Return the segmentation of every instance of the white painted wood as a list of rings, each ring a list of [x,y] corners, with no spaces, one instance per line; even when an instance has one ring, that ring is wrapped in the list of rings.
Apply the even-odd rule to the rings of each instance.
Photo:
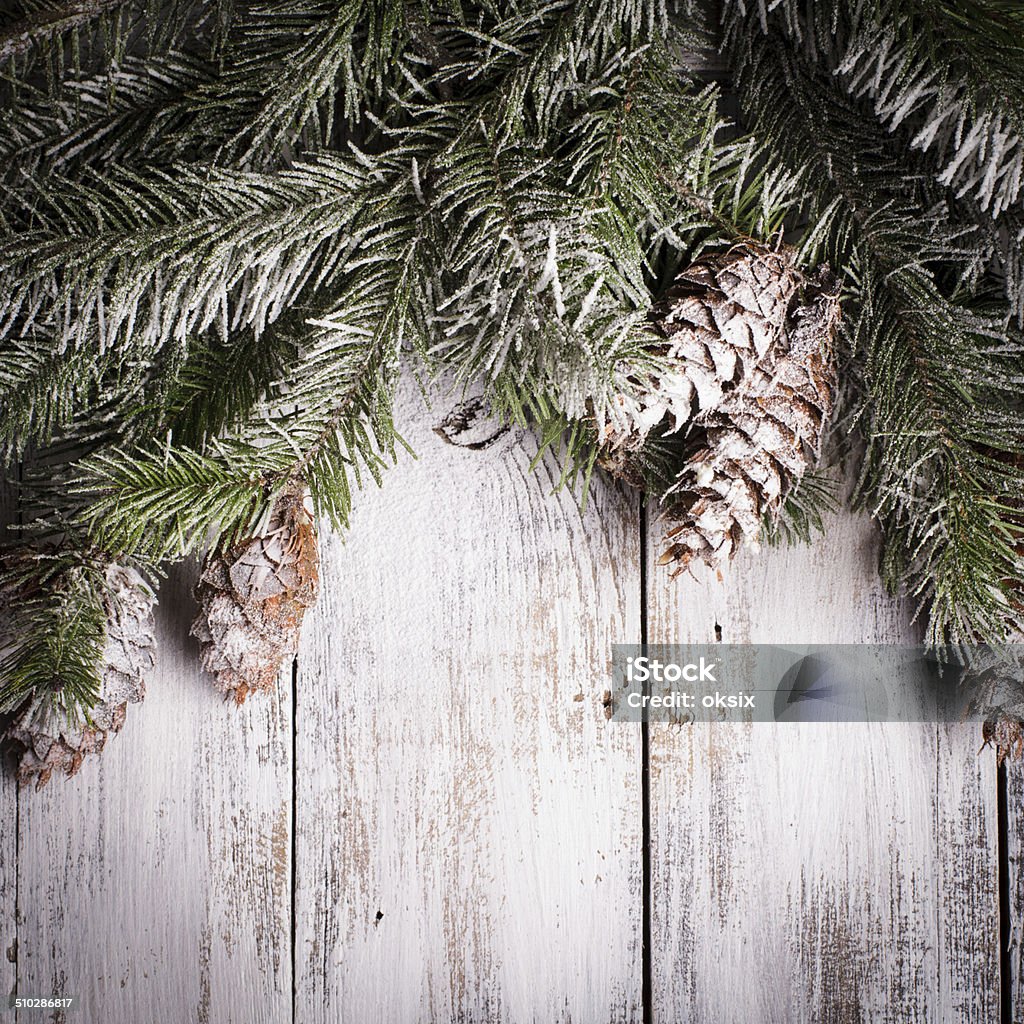
[[[1014,1012],[1014,1024],[1024,1021],[1024,760],[1006,761],[1005,767],[1006,855],[1008,898],[1007,945],[1006,950],[1009,972],[1006,986]]]
[[[637,1022],[641,1021],[641,852],[640,741],[638,725],[608,724],[602,704],[612,643],[639,639],[639,532],[636,500],[597,480],[585,515],[570,492],[549,493],[556,481],[549,460],[531,474],[532,441],[510,433],[481,448],[488,432],[446,424],[454,445],[430,429],[450,408],[442,402],[428,415],[417,395],[405,395],[398,422],[418,454],[389,472],[383,489],[360,493],[350,535],[324,541],[323,595],[300,651],[297,712],[297,1020],[305,1024],[527,1024]]]
[[[89,758],[73,780],[55,779],[43,791],[22,790],[19,877],[20,903],[19,988],[22,995],[68,994],[81,998],[81,1008],[66,1017],[73,1024],[138,1024],[184,1022],[200,1024],[279,1024],[291,1018],[290,904],[291,695],[287,687],[272,699],[252,700],[241,709],[224,703],[198,668],[197,648],[186,636],[194,607],[189,591],[195,566],[175,571],[160,592],[158,665],[143,704],[130,706],[124,731],[109,740],[101,757]],[[19,1024],[63,1018],[21,1013]]]
[[[144,705],[130,708],[126,728],[73,779],[21,794],[20,836],[14,830],[15,793],[10,771],[0,776],[0,952],[13,947],[15,895],[22,907],[18,964],[0,957],[4,995],[18,978],[22,994],[72,993],[85,1001],[68,1023],[337,1024],[641,1022],[640,742],[636,726],[607,723],[602,705],[611,642],[639,639],[639,528],[633,497],[598,481],[585,514],[567,491],[554,495],[551,463],[530,474],[531,440],[455,419],[434,433],[449,405],[425,412],[416,396],[405,396],[401,418],[420,459],[403,458],[381,489],[362,492],[348,540],[324,536],[324,594],[306,629],[297,700],[296,1007],[292,1016],[291,931],[292,718],[289,669],[279,696],[235,710],[214,695],[188,639],[190,570],[177,571],[162,591],[160,662]],[[850,1022],[998,1022],[997,777],[975,726],[790,725],[651,727],[652,952],[654,1020],[660,1024],[846,1024]],[[651,642],[714,640],[782,642],[913,640],[914,630],[877,584],[875,539],[865,521],[842,515],[816,545],[744,557],[719,581],[671,583],[652,566],[648,592]],[[1024,769],[1009,766],[1007,803],[1013,990],[1021,1006]],[[61,1018],[22,1014],[16,1024]]]
[[[17,786],[10,758],[4,758],[0,780],[0,1006],[6,1006],[7,996],[15,990],[17,975],[17,930],[16,919],[17,897]]]
[[[17,788],[12,757],[6,756],[0,759],[0,1007],[6,1007],[7,996],[15,990],[17,971],[17,928],[16,924],[17,884],[16,862],[17,854]],[[0,541],[8,543],[15,537],[7,528],[17,522],[15,497],[0,475]]]
[[[654,1021],[666,1024],[837,1024],[857,1021],[931,1024],[998,1021],[996,788],[992,757],[978,757],[977,727],[891,724],[704,725],[651,725],[651,893]],[[652,569],[649,594],[650,642],[714,642],[738,643],[915,642],[915,633],[900,608],[883,594],[877,580],[875,535],[866,520],[844,513],[814,545],[741,556],[725,573],[725,581],[669,580],[662,570]],[[661,530],[654,529],[649,555],[656,560]]]
[[[943,1021],[1000,1021],[999,836],[997,767],[993,748],[982,750],[981,726],[976,723],[942,726],[938,728],[935,792],[939,918],[939,1005]]]

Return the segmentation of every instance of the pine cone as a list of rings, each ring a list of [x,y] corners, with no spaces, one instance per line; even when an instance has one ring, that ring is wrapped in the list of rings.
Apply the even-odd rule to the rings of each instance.
[[[225,551],[216,549],[207,556],[195,593],[202,607],[190,631],[200,642],[203,667],[214,676],[218,688],[241,704],[252,690],[273,690],[282,660],[296,653],[302,619],[317,598],[319,558],[315,527],[303,504],[303,492],[295,490],[284,493],[276,502],[265,531]]]
[[[802,279],[794,264],[794,251],[788,247],[773,249],[750,240],[725,252],[706,255],[681,272],[652,316],[666,342],[651,353],[669,369],[657,376],[634,377],[635,395],[618,395],[602,434],[603,448],[598,462],[606,470],[635,484],[637,476],[629,455],[640,450],[652,429],[663,425],[669,433],[678,430],[695,415],[710,413],[775,346],[784,329],[791,300]]]
[[[1020,760],[1024,754],[1024,722],[1017,718],[1001,717],[997,719],[987,719],[982,726],[983,749],[991,743],[995,746],[998,767],[1003,765],[1006,760]]]
[[[815,278],[806,282],[776,344],[714,408],[696,418],[695,449],[668,494],[668,517],[679,523],[666,534],[670,542],[659,563],[672,565],[675,576],[697,559],[714,568],[733,555],[742,541],[756,548],[764,513],[777,515],[792,487],[819,456],[824,427],[833,406],[836,384],[832,347],[839,319],[838,283],[825,267]]]
[[[134,569],[112,563],[106,570],[107,593],[105,608],[107,619],[99,700],[90,712],[88,723],[72,724],[67,717],[38,701],[32,703],[9,728],[7,736],[23,748],[17,776],[24,785],[35,778],[38,789],[46,784],[54,771],[63,772],[69,777],[77,772],[87,754],[102,751],[109,733],[119,731],[124,723],[128,704],[142,701],[145,690],[145,675],[152,669],[155,660],[154,609],[156,595]]]

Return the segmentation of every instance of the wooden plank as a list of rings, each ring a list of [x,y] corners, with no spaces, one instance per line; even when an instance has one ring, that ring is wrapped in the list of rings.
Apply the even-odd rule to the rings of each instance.
[[[977,727],[880,723],[855,724],[705,725],[651,725],[651,900],[654,1021],[669,1024],[747,1024],[751,1021],[821,1024],[860,1021],[899,1024],[998,1020],[997,816],[994,768],[990,753],[979,757]],[[902,610],[878,587],[875,533],[865,520],[845,513],[829,522],[827,534],[813,545],[742,556],[726,573],[726,582],[669,579],[654,569],[649,590],[650,642],[724,642],[740,643],[915,642],[915,633]],[[661,539],[654,529],[649,554],[653,560]]]
[[[6,1007],[7,996],[16,990],[18,947],[17,906],[18,795],[13,759],[5,755],[0,773],[0,884],[0,982],[0,1005]]]
[[[1000,835],[997,770],[994,749],[982,750],[981,726],[974,723],[939,726],[937,735],[936,798],[937,879],[939,906],[939,1010],[934,1019],[948,1022],[1000,1020]]]
[[[299,658],[297,772],[296,1019],[306,1024],[434,1024],[438,1022],[641,1022],[641,872],[640,729],[607,721],[602,703],[613,642],[636,642],[639,636],[639,532],[636,500],[597,480],[585,515],[570,492],[550,493],[556,479],[549,459],[531,473],[532,441],[510,432],[487,444],[492,432],[450,417],[440,437],[415,393],[404,397],[398,421],[420,457],[389,472],[383,490],[362,492],[348,539],[324,542],[324,593]]]
[[[1005,980],[1005,987],[1013,1012],[1012,1021],[1016,1024],[1024,1023],[1024,760],[1006,761],[1004,781],[1005,791],[1006,859],[1005,863],[1007,892],[1006,907],[1006,957],[1009,976]]]
[[[0,998],[0,1006],[6,1007],[7,996],[15,991],[17,976],[17,888],[18,798],[13,756],[7,751],[0,764],[0,923]],[[12,487],[7,484],[4,475],[0,473],[0,543],[10,543],[17,536],[8,528],[17,522],[16,498]]]
[[[67,1015],[67,1020],[127,1024],[155,1021],[194,1021],[198,1024],[279,1024],[291,1017],[290,911],[291,670],[278,696],[251,700],[241,710],[223,702],[199,668],[196,645],[186,637],[194,606],[189,589],[196,570],[191,566],[174,572],[160,592],[158,664],[143,704],[130,707],[124,729],[71,780],[55,779],[42,792],[23,791],[21,811],[19,989],[25,995],[65,994],[80,997],[81,1009]]]
[[[7,996],[16,990],[18,947],[17,920],[17,884],[18,804],[17,786],[11,758],[5,756],[0,775],[0,814],[2,821],[0,828],[0,920],[2,924],[0,935],[0,1004],[6,1008]]]

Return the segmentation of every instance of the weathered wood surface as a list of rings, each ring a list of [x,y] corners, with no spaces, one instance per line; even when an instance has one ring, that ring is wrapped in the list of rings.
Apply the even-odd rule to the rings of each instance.
[[[700,724],[686,727],[651,724],[650,754],[652,967],[654,1020],[666,1024],[746,1024],[755,1021],[817,1024],[999,1021],[997,792],[993,756],[978,756],[978,727],[905,724]],[[917,642],[912,625],[877,583],[874,533],[867,521],[846,513],[830,522],[827,537],[814,545],[741,556],[723,584],[714,580],[670,582],[656,571],[649,581],[650,642],[802,643]],[[653,532],[650,554],[654,559],[660,537]]]
[[[1005,860],[1004,867],[1007,873],[1007,889],[1004,899],[1006,952],[1006,965],[1009,975],[1004,981],[1004,990],[1009,997],[1013,1011],[1012,1024],[1024,1024],[1024,762],[1009,762],[1004,766]]]
[[[291,1017],[290,909],[291,692],[236,709],[225,705],[198,668],[196,645],[186,639],[194,606],[188,589],[195,567],[176,572],[160,590],[160,659],[143,704],[130,706],[125,726],[99,758],[88,758],[74,780],[57,779],[40,792],[23,791],[20,799],[18,991],[24,996],[78,996],[81,1008],[65,1016],[73,1024],[139,1024],[147,1022],[195,1022],[199,1024],[277,1024]],[[17,1024],[65,1018],[23,1010]]]
[[[0,999],[6,1001],[7,994],[14,991],[17,977],[17,878],[18,800],[15,779],[9,764],[5,763],[0,774],[0,922]]]
[[[549,494],[555,483],[550,460],[531,473],[532,444],[509,432],[481,450],[489,431],[458,431],[455,446],[430,429],[442,412],[425,413],[417,395],[403,405],[400,425],[419,456],[392,471],[382,492],[362,494],[349,539],[324,544],[324,594],[300,651],[298,684],[297,1019],[304,1023],[427,1024],[434,1022],[641,1022],[642,873],[639,728],[608,724],[602,704],[612,643],[640,639],[639,513],[636,498],[598,481],[585,514],[570,491]]]
[[[0,762],[0,1006],[5,1005],[7,994],[15,990],[16,979],[17,935],[17,831],[18,794],[10,757],[1,757]],[[12,536],[8,528],[16,524],[17,518],[14,497],[4,479],[0,476],[0,540],[9,541]]]
[[[641,1023],[644,1014],[642,768],[638,726],[606,722],[602,705],[611,643],[638,639],[641,625],[640,525],[634,496],[598,481],[585,513],[568,491],[553,495],[550,463],[530,473],[531,439],[449,424],[453,446],[433,431],[451,401],[427,411],[408,397],[399,417],[420,458],[402,457],[384,485],[361,492],[350,536],[324,539],[324,594],[306,629],[293,692],[290,666],[276,698],[224,707],[201,672],[187,630],[193,609],[186,566],[161,589],[161,657],[144,705],[131,707],[126,728],[72,780],[15,796],[9,771],[0,780],[0,907],[2,939],[5,988],[25,995],[74,994],[84,1001],[73,1023],[418,1024]],[[979,756],[977,728],[882,725],[650,726],[650,1014],[660,1024],[910,1022],[999,1021],[997,778],[990,750]],[[658,527],[648,542],[648,632],[650,641],[727,641],[910,640],[914,630],[877,585],[873,533],[865,522],[842,516],[815,545],[744,557],[723,582],[669,584],[654,564]],[[1020,994],[1024,781],[1015,767],[1007,774],[1006,832],[1012,989]],[[17,1024],[56,1019],[37,1011],[18,1015]]]

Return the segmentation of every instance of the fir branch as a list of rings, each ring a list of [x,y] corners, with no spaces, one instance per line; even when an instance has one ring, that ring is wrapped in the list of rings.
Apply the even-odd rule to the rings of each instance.
[[[247,163],[263,154],[273,155],[304,136],[303,150],[328,145],[332,135],[335,106],[350,125],[360,121],[386,91],[398,87],[403,75],[410,74],[408,56],[404,51],[411,38],[405,0],[288,0],[284,3],[252,4],[235,26],[225,57],[225,72],[198,93],[192,106],[194,135],[225,139],[219,159]]]
[[[213,422],[192,422],[196,432],[206,434],[203,452],[181,444],[181,432],[160,449],[103,449],[77,462],[72,491],[81,508],[72,514],[103,549],[157,561],[204,548],[210,534],[236,538],[253,533],[279,493],[298,484],[308,486],[316,512],[343,528],[351,511],[353,478],[358,487],[362,468],[378,481],[397,441],[390,413],[399,355],[429,299],[414,281],[420,234],[408,228],[404,257],[396,261],[384,243],[395,240],[389,230],[369,238],[340,276],[344,284],[318,315],[307,309],[302,325],[286,317],[261,340],[261,358],[275,359],[274,350],[299,352],[284,378],[267,386],[259,378],[218,391],[210,386],[224,359],[239,355],[222,348],[182,373],[182,383],[173,390],[185,396],[198,377],[202,382],[198,408],[168,403],[174,422],[186,427],[199,408],[221,413],[231,436],[220,440],[209,435]],[[248,409],[249,388],[262,392]],[[397,209],[391,211],[399,230],[404,222]],[[368,215],[376,221],[383,210]]]
[[[90,554],[59,550],[41,553],[16,551],[0,556],[0,624],[4,631],[6,652],[0,662],[0,712],[14,711],[30,700],[44,713],[55,713],[72,722],[84,722],[100,694],[100,672],[106,635],[105,580],[101,562]]]
[[[129,341],[139,348],[158,348],[171,339],[180,343],[214,325],[223,332],[249,327],[258,333],[284,311],[308,282],[329,272],[357,240],[347,231],[369,177],[354,161],[324,158],[274,175],[181,168],[172,173],[152,170],[145,178],[124,171],[105,182],[42,187],[30,230],[0,238],[0,336],[17,334],[39,324],[52,330],[60,346],[80,345],[93,338],[101,351]]]
[[[987,0],[957,0],[876,0],[866,8],[872,20],[853,20],[849,49],[838,71],[849,76],[855,94],[872,96],[877,113],[891,129],[914,118],[925,122],[912,143],[923,148],[935,148],[952,166],[968,160],[994,164],[999,170],[1014,144],[999,146],[998,135],[1009,127],[1017,133],[1016,148],[1024,131],[1024,82],[1019,71],[1024,54],[1024,11]],[[986,134],[988,140],[970,155],[965,148],[968,136]],[[959,128],[949,132],[950,122],[960,122]],[[973,119],[975,127],[966,127],[967,119]]]
[[[431,350],[465,377],[485,374],[504,398],[531,388],[553,388],[568,415],[584,415],[588,400],[603,405],[615,383],[618,365],[640,349],[649,337],[645,319],[648,295],[641,268],[630,258],[625,226],[585,203],[583,207],[566,189],[564,172],[530,140],[501,139],[483,118],[465,127],[436,163],[431,188],[448,245],[437,308],[440,339]]]
[[[717,216],[712,189],[715,137],[720,125],[716,111],[718,95],[714,87],[694,87],[682,79],[667,50],[653,43],[614,55],[592,80],[580,85],[573,114],[573,130],[564,144],[570,166],[568,184],[584,196],[593,195],[595,208],[605,204],[611,217],[621,218],[640,244],[646,243],[647,251],[639,260],[653,261],[662,245],[684,251],[692,245],[694,231],[708,226]]]
[[[763,517],[762,535],[769,546],[780,546],[784,544],[811,543],[815,535],[826,531],[825,516],[836,512],[839,506],[836,481],[823,473],[813,471],[804,474],[787,496],[780,513],[777,517],[767,515]]]
[[[411,181],[401,178],[392,191],[359,213],[359,222],[366,227],[360,246],[334,277],[334,288],[318,314],[306,309],[303,331],[295,340],[298,356],[283,379],[269,390],[257,415],[239,428],[243,435],[262,449],[281,452],[281,466],[269,478],[274,493],[298,485],[308,486],[316,514],[328,517],[338,528],[346,527],[352,504],[352,484],[360,486],[363,469],[380,484],[382,470],[392,458],[398,440],[390,414],[403,351],[425,352],[434,299],[424,268],[431,266],[431,214],[419,201]]]
[[[159,377],[155,382],[158,390],[150,396],[151,416],[143,415],[135,432],[170,437],[174,445],[204,451],[209,440],[233,431],[248,419],[274,383],[285,376],[298,351],[297,333],[288,326],[297,315],[293,312],[274,328],[257,335],[253,330],[237,333],[226,342],[213,335],[191,345],[189,355],[171,379],[161,388]]]
[[[360,318],[353,305],[345,305],[317,323],[318,337],[292,374],[291,389],[298,390],[311,380],[317,384],[321,402],[304,402],[293,416],[285,415],[275,429],[284,433],[297,455],[292,466],[276,475],[285,484],[310,481],[316,504],[339,526],[345,525],[351,504],[347,483],[347,466],[358,467],[358,451],[371,451],[369,428],[375,432],[374,447],[393,450],[390,405],[398,358],[405,342],[410,314],[410,263],[408,259],[396,278],[387,277],[382,299],[368,301],[361,312],[380,314],[372,328],[351,322]],[[352,363],[341,354],[350,347],[359,353]],[[371,471],[379,464],[377,458],[362,456]]]
[[[35,41],[5,63],[9,73],[0,75],[0,96],[5,107],[16,110],[28,94],[30,102],[42,94],[59,106],[80,81],[106,76],[111,99],[117,89],[114,80],[127,60],[158,62],[161,56],[188,48],[191,53],[215,61],[220,49],[232,0],[122,0],[115,4],[95,3],[92,14],[85,16],[90,4],[72,5],[83,17],[64,20],[59,14],[66,8],[43,0],[28,11],[27,20],[38,17],[49,26]],[[50,25],[47,21],[50,12],[57,12]]]
[[[126,4],[129,0],[67,0],[63,3],[46,5],[29,13],[21,20],[4,28],[0,36],[0,62],[4,62],[21,55],[34,46],[67,32],[86,26],[102,15],[113,12]]]
[[[859,499],[881,520],[886,536],[884,563],[888,582],[914,595],[929,608],[929,637],[933,643],[1000,637],[1008,626],[1007,581],[1020,575],[1011,539],[1017,531],[1005,496],[1021,492],[1024,476],[1011,459],[1023,442],[1015,393],[1020,372],[1021,346],[1007,340],[1007,310],[969,307],[960,295],[943,293],[936,279],[937,267],[952,268],[955,282],[974,258],[968,238],[945,219],[923,178],[901,164],[892,138],[883,135],[835,89],[833,81],[816,73],[796,47],[771,25],[767,36],[739,22],[733,26],[732,57],[744,110],[765,147],[766,159],[782,162],[798,173],[811,198],[813,245],[822,243],[833,264],[846,269],[850,331],[855,354],[864,367],[856,424],[867,442]]]
[[[911,145],[928,152],[937,166],[938,180],[963,196],[970,196],[994,216],[1018,204],[1024,192],[1024,78],[1019,71],[1024,60],[1024,16],[1018,8],[989,0],[951,3],[946,0],[880,0],[854,5],[810,5],[794,0],[773,4],[770,18],[762,1],[757,18],[763,30],[786,30],[803,44],[808,55],[838,73],[853,96],[870,99],[876,116],[891,130],[910,127]],[[746,0],[727,0],[726,8],[743,9]]]
[[[0,349],[0,460],[6,466],[21,458],[30,444],[47,444],[61,428],[70,422],[96,384],[100,370],[93,362],[77,353],[57,353],[49,336],[19,339]]]
[[[128,553],[155,562],[202,550],[209,543],[211,532],[229,537],[254,532],[262,514],[266,511],[267,482],[264,474],[275,465],[276,452],[269,453],[238,442],[215,442],[207,454],[181,447],[149,452],[108,450],[86,458],[78,465],[79,477],[72,483],[72,492],[89,501],[80,519],[95,542],[111,552]]]
[[[588,3],[575,3],[570,0],[536,0],[516,5],[481,5],[481,17],[473,22],[467,17],[447,27],[443,37],[448,55],[443,75],[465,87],[458,91],[463,96],[476,85],[480,92],[493,91],[492,123],[499,135],[527,132],[548,136],[556,132],[575,103],[580,89],[597,80],[610,60],[642,49],[648,42],[665,45],[696,36],[682,31],[669,20],[669,4],[631,0],[594,0]]]
[[[103,174],[131,158],[153,165],[173,162],[188,151],[183,137],[190,118],[186,99],[213,75],[210,62],[178,51],[145,58],[127,57],[115,68],[69,81],[55,97],[45,90],[25,86],[17,104],[0,115],[0,157],[7,165],[2,172],[9,188],[14,190],[5,203],[9,218],[18,217],[23,209],[30,206],[31,189],[24,184],[30,174],[34,180],[53,174],[76,180],[90,167]]]

